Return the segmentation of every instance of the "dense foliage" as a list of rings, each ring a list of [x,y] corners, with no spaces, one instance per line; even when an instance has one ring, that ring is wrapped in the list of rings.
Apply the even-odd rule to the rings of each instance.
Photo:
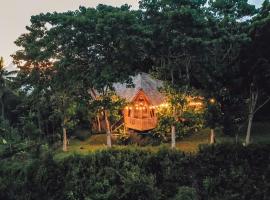
[[[16,157],[17,161],[10,160],[2,161],[0,168],[0,198],[8,200],[39,199],[48,199],[83,200],[87,199],[98,200],[104,199],[124,200],[128,199],[132,200],[185,199],[199,199],[216,200],[220,199],[235,200],[257,199],[264,200],[268,199],[270,194],[270,167],[269,169],[270,159],[269,154],[270,146],[254,146],[244,147],[231,145],[208,146],[199,151],[197,155],[186,155],[180,152],[163,149],[156,153],[137,150],[109,150],[98,152],[85,156],[71,156],[62,160],[55,161],[50,153],[29,161],[20,161],[20,157]]]
[[[115,7],[100,4],[95,8],[81,7],[77,10],[60,13],[42,13],[32,17],[26,33],[22,34],[14,43],[20,48],[13,56],[14,63],[20,68],[15,77],[5,69],[1,57],[0,65],[0,199],[13,200],[62,200],[100,200],[104,199],[123,200],[200,200],[223,200],[270,199],[270,145],[261,146],[251,145],[246,147],[233,145],[214,145],[203,148],[195,156],[165,149],[155,152],[129,149],[119,150],[115,149],[92,153],[86,156],[76,155],[61,159],[53,158],[55,149],[63,142],[63,150],[67,151],[68,138],[74,136],[82,140],[89,136],[89,130],[107,131],[107,147],[111,147],[111,128],[121,120],[121,109],[127,104],[124,100],[116,96],[113,85],[118,82],[132,86],[130,77],[138,72],[146,72],[163,81],[165,87],[161,90],[167,97],[166,107],[159,106],[159,124],[147,138],[144,134],[121,135],[118,144],[137,144],[143,146],[171,140],[174,149],[175,140],[195,132],[204,126],[211,128],[211,141],[214,141],[214,129],[222,127],[225,134],[236,135],[246,129],[246,145],[250,144],[252,123],[258,111],[265,110],[270,101],[270,2],[266,0],[258,10],[246,0],[141,0],[139,9],[133,10],[127,5]],[[202,111],[189,107],[189,98],[204,100]]]
[[[246,129],[246,145],[250,143],[252,123],[258,111],[265,109],[270,101],[270,59],[269,51],[270,3],[266,0],[258,10],[246,0],[229,1],[225,0],[140,0],[138,10],[133,10],[127,5],[115,7],[100,4],[95,8],[78,7],[78,10],[59,13],[42,13],[31,17],[27,32],[21,35],[14,43],[20,48],[12,57],[19,70],[16,77],[9,81],[1,58],[0,65],[0,92],[1,118],[4,122],[0,124],[3,131],[7,125],[23,140],[43,141],[52,145],[63,140],[63,150],[67,150],[67,144],[75,129],[98,129],[99,132],[107,131],[107,144],[111,147],[111,128],[121,119],[119,113],[125,102],[121,99],[114,98],[114,83],[119,82],[132,85],[130,77],[140,71],[149,73],[163,81],[166,87],[164,92],[170,105],[170,112],[161,119],[159,127],[154,131],[159,137],[171,131],[172,141],[205,125],[213,129],[219,125],[227,135],[238,135],[240,129]],[[212,99],[216,101],[215,106],[207,106],[206,114],[186,111],[186,97],[191,96],[194,91],[205,100]]]

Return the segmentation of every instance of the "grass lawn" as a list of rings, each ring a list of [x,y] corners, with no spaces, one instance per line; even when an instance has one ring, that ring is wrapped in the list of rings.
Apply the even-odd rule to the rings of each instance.
[[[56,158],[62,158],[74,154],[80,154],[85,155],[94,151],[106,149],[106,134],[97,134],[99,135],[94,135],[90,137],[84,141],[82,141],[75,139],[71,140],[68,148],[68,152],[63,152],[60,148],[56,153]],[[177,149],[188,153],[196,153],[198,150],[200,145],[209,144],[209,135],[210,129],[205,129],[184,139],[177,141],[176,146]],[[252,134],[252,143],[270,143],[270,123],[257,123],[253,125]],[[159,146],[150,146],[142,147],[131,145],[126,146],[122,145],[114,145],[113,149],[114,148],[120,149],[127,148],[135,148],[156,151],[162,147],[170,147],[170,143],[166,143]],[[235,137],[226,136],[220,131],[216,131],[216,139],[217,143],[235,143]],[[239,140],[242,144],[244,142],[245,136],[243,133],[239,138]]]

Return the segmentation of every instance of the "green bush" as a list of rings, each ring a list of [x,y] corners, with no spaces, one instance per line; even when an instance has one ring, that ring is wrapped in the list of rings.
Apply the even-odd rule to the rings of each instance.
[[[157,137],[156,139],[155,135],[150,133],[144,134],[134,133],[136,134],[121,135],[117,138],[116,139],[116,144],[121,145],[135,145],[140,146],[155,145],[153,146],[162,144],[161,143],[161,142]]]
[[[31,121],[25,121],[25,122],[22,128],[22,133],[23,131],[24,136],[26,136],[33,140],[37,140],[37,138],[39,138],[41,134],[40,131],[36,125]]]
[[[74,131],[74,136],[78,139],[82,141],[84,141],[90,137],[91,135],[91,134],[90,130],[78,129]]]
[[[16,142],[20,140],[21,138],[18,132],[18,129],[11,126],[8,120],[3,120],[5,119],[0,118],[0,144],[6,144]]]
[[[202,129],[204,121],[203,120],[203,114],[190,111],[185,111],[182,116],[182,119],[178,121],[175,123],[176,129],[176,135],[177,139],[183,138],[185,136],[190,135]],[[171,128],[172,120],[171,116],[163,116],[161,115],[157,126],[153,131],[152,136],[156,141],[163,142],[167,142],[170,140],[171,134]]]
[[[196,190],[194,188],[183,186],[184,187],[180,187],[177,194],[176,195],[173,199],[174,200],[198,200],[197,193],[196,195]]]
[[[124,134],[126,135],[123,134],[121,135],[120,136],[116,138],[116,144],[121,145],[127,145],[131,144],[130,138],[130,134]]]
[[[122,200],[149,200],[186,199],[237,200],[256,199],[265,200],[269,199],[270,193],[270,154],[269,156],[270,145],[253,145],[246,147],[231,145],[204,146],[196,155],[187,155],[181,152],[163,149],[158,152],[152,152],[129,149],[118,150],[114,149],[96,152],[85,156],[74,155],[58,161],[54,160],[52,155],[48,154],[25,161],[10,160],[6,159],[1,161],[0,170],[0,199],[10,200],[13,199],[19,200],[34,199],[67,200],[71,199],[82,200],[88,199],[95,200],[107,199]]]

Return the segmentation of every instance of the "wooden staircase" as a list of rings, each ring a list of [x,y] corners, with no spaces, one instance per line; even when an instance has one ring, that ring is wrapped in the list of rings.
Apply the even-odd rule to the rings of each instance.
[[[122,117],[121,119],[116,122],[116,123],[111,126],[111,131],[113,136],[117,136],[116,137],[120,135],[119,133],[116,133],[117,130],[124,126],[124,118]]]

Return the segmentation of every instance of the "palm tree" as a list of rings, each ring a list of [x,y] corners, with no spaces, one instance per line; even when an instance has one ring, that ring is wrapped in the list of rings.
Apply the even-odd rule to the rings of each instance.
[[[8,86],[8,82],[9,84],[12,78],[11,75],[16,73],[16,71],[7,71],[4,66],[4,62],[3,57],[0,57],[0,95],[1,113],[1,118],[4,119],[5,119],[5,101],[4,103],[5,96],[9,90],[7,84]]]

